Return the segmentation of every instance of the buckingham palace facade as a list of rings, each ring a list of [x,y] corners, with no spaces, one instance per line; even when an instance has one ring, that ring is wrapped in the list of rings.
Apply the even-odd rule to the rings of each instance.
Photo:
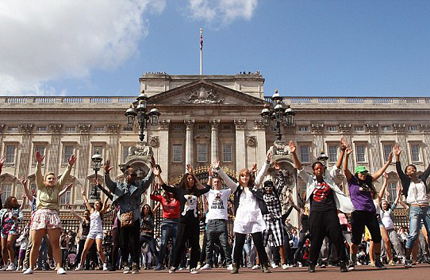
[[[205,170],[217,158],[233,177],[238,170],[245,167],[250,168],[255,163],[261,166],[267,151],[274,143],[276,136],[273,126],[265,126],[260,115],[264,105],[270,103],[272,93],[264,92],[264,79],[259,72],[233,75],[170,75],[163,73],[145,73],[139,80],[141,89],[148,97],[148,108],[156,107],[161,114],[157,126],[148,126],[145,132],[145,143],[152,148],[155,159],[162,167],[164,180],[175,183],[185,171],[185,165],[189,163],[197,170]],[[140,93],[132,96],[0,96],[0,154],[6,159],[0,179],[4,198],[12,194],[21,199],[23,191],[20,181],[21,176],[29,178],[30,185],[34,185],[35,163],[35,151],[45,155],[43,173],[50,171],[60,174],[65,170],[68,156],[75,154],[78,158],[68,181],[76,186],[61,198],[63,204],[81,205],[83,201],[80,192],[80,187],[90,189],[94,174],[91,164],[91,156],[98,151],[104,159],[110,159],[112,167],[124,162],[130,150],[138,141],[138,127],[128,127],[124,112]],[[339,141],[342,136],[353,145],[354,151],[350,168],[360,165],[366,166],[370,172],[374,172],[382,166],[394,144],[398,142],[403,151],[401,159],[404,167],[408,163],[414,163],[421,172],[430,164],[430,97],[294,97],[284,96],[282,101],[295,111],[294,125],[281,127],[282,140],[293,140],[298,148],[298,154],[307,171],[322,151],[328,156],[327,165],[335,165],[339,151]],[[397,181],[394,162],[386,171],[389,175],[388,190],[394,198]],[[111,175],[120,177],[122,171],[114,168]],[[303,188],[304,183],[298,180],[297,189]],[[280,95],[288,95],[280,89]]]

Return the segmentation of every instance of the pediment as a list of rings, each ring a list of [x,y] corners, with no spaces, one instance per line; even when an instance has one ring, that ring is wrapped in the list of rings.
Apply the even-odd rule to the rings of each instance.
[[[150,97],[148,103],[153,104],[187,106],[197,106],[226,105],[224,106],[233,105],[256,105],[261,106],[265,101],[244,93],[231,89],[215,83],[204,80],[200,80],[183,86],[172,89]]]

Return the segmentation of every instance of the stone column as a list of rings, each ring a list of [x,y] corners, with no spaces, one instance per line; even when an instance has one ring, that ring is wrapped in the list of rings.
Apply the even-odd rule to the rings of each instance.
[[[246,119],[236,119],[235,121],[234,119],[236,134],[235,132],[236,150],[236,172],[238,173],[241,169],[246,168],[247,168],[247,157],[245,141],[246,141],[245,137],[245,133]]]
[[[311,129],[312,133],[314,136],[314,140],[316,156],[318,156],[322,150],[323,152],[324,150],[324,143],[323,136],[324,128],[324,124],[314,123],[315,124],[311,124]],[[311,157],[311,161],[313,160]]]
[[[193,151],[194,149],[193,132],[195,120],[193,119],[189,119],[184,121],[186,126],[186,147],[185,160],[185,164],[190,164],[192,167],[194,163],[194,158]]]
[[[49,159],[47,162],[45,158],[46,167],[47,165],[48,167],[47,171],[51,171],[58,175],[59,169],[59,167],[61,164],[59,160],[60,156],[60,152],[61,146],[60,148],[61,138],[61,133],[63,125],[61,124],[49,124],[49,129],[51,133],[51,142],[49,152]],[[48,151],[44,152],[48,154]]]
[[[78,159],[78,178],[86,178],[88,175],[89,162],[90,158],[89,156],[90,154],[90,140],[89,142],[90,137],[89,133],[90,133],[91,124],[78,124],[78,128],[80,132],[80,151]]]
[[[255,120],[254,123],[255,123],[256,137],[256,160],[257,166],[261,166],[261,164],[265,161],[267,149],[266,144],[266,125],[265,127],[262,120]]]
[[[106,130],[109,134],[108,147],[105,148],[107,148],[106,155],[107,158],[103,159],[105,162],[108,158],[111,162],[111,166],[115,167],[111,170],[111,177],[114,178],[117,176],[118,169],[117,167],[119,163],[118,164],[119,150],[119,134],[121,126],[120,124],[109,124],[107,125],[106,126]],[[103,176],[103,172],[99,172],[98,174],[102,176]]]
[[[218,154],[219,152],[219,148],[218,141],[219,143],[218,134],[218,129],[220,121],[219,119],[213,119],[209,121],[211,125],[211,160],[210,164],[212,164],[215,160],[219,160]]]
[[[370,135],[370,139],[369,140],[370,144],[369,149],[369,168],[371,173],[374,173],[382,167],[380,148],[378,131],[379,133],[379,125],[377,124],[366,124],[366,128]]]
[[[159,130],[158,134],[161,141],[159,141],[159,152],[157,162],[160,166],[161,167],[163,180],[168,183],[169,173],[169,162],[170,164],[171,160],[169,157],[169,149],[170,143],[169,139],[170,139],[169,133],[170,123],[170,119],[166,119],[168,120],[164,120],[160,121],[159,126]]]
[[[428,166],[429,165],[430,157],[430,125],[428,124],[422,124],[418,127],[420,127],[420,131],[423,133],[423,137],[424,149],[425,150],[423,164],[424,162],[424,167]]]
[[[31,133],[34,125],[32,124],[21,124],[19,126],[22,136],[21,145],[21,149],[18,174],[19,178],[23,176],[28,176],[30,160],[32,156],[31,153]]]
[[[403,151],[400,156],[400,161],[403,168],[404,168],[409,164],[410,160],[408,157],[409,152],[408,151],[408,147],[406,139],[406,125],[404,124],[396,123],[398,124],[393,124],[393,130],[396,134],[397,141],[396,141],[399,145],[401,150]]]

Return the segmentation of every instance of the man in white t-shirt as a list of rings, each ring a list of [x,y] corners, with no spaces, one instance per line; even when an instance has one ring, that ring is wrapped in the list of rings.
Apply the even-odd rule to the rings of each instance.
[[[208,211],[206,215],[206,222],[207,226],[206,231],[207,240],[206,253],[206,264],[200,269],[204,270],[211,269],[213,263],[212,259],[215,241],[219,240],[225,255],[227,267],[228,271],[232,269],[231,247],[228,242],[228,233],[227,229],[228,213],[228,198],[236,189],[222,189],[221,179],[217,176],[212,179],[210,175],[208,185],[212,183],[213,189],[204,194],[208,202]]]

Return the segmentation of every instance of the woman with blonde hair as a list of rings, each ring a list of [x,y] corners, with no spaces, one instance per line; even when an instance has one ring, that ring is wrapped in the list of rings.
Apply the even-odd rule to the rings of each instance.
[[[46,233],[48,234],[56,264],[57,274],[65,274],[66,272],[61,266],[61,262],[62,256],[59,241],[61,233],[61,221],[59,215],[60,203],[59,194],[68,178],[70,174],[72,167],[76,161],[76,158],[73,154],[68,160],[68,166],[58,181],[54,173],[50,172],[43,176],[42,175],[41,167],[44,157],[38,152],[36,152],[36,159],[37,163],[36,167],[37,199],[37,204],[35,213],[34,213],[31,225],[31,237],[33,244],[30,255],[30,266],[23,274],[32,274],[34,266],[36,262],[39,251],[39,249],[42,239]]]

